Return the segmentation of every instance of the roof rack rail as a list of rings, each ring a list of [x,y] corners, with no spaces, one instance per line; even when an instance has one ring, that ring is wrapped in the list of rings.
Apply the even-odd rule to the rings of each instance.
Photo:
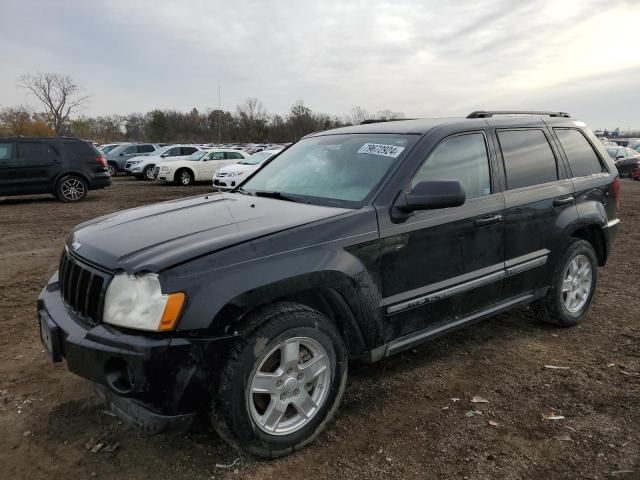
[[[391,119],[366,119],[361,122],[360,125],[363,125],[376,123],[391,122],[396,121],[413,120],[415,120],[411,118],[395,118]]]
[[[537,115],[555,117],[571,118],[569,114],[565,112],[541,111],[474,111],[466,117],[467,119],[482,118],[489,118],[495,115]]]

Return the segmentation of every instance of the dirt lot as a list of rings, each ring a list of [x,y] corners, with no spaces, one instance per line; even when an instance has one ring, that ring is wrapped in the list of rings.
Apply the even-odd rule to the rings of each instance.
[[[187,435],[144,437],[105,412],[82,380],[68,373],[64,364],[50,365],[40,344],[35,318],[35,298],[55,270],[66,233],[79,222],[121,209],[208,191],[208,186],[185,188],[155,185],[119,178],[110,189],[91,193],[88,200],[78,205],[61,204],[46,196],[0,200],[0,476],[7,479],[72,478],[184,479],[235,478],[470,478],[640,478],[640,253],[640,182],[622,182],[622,226],[614,258],[602,271],[595,303],[587,320],[578,329],[558,330],[539,323],[524,311],[500,316],[375,365],[352,365],[346,394],[336,420],[312,446],[285,459],[268,462],[242,457],[230,469],[217,466],[230,464],[239,456],[203,425]],[[97,443],[118,447],[115,451],[92,453],[88,448]],[[562,420],[544,420],[543,415],[564,415]],[[475,395],[483,397],[489,403],[470,403]],[[565,369],[548,369],[545,365],[569,367]]]

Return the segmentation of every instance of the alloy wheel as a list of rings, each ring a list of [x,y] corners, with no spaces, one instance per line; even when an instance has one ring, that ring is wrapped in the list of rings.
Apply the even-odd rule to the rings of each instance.
[[[85,192],[85,185],[79,180],[75,178],[67,178],[62,184],[60,190],[64,198],[69,201],[75,201],[80,199],[84,196]]]
[[[249,384],[248,399],[250,413],[253,420],[258,428],[271,435],[287,435],[299,430],[309,423],[321,408],[328,396],[332,373],[329,358],[323,347],[316,341],[307,337],[295,337],[282,342],[267,354],[251,377]]]
[[[563,276],[562,293],[562,298],[566,309],[571,313],[579,312],[587,303],[590,295],[593,281],[592,268],[590,261],[585,255],[578,255],[571,260],[566,268]]]

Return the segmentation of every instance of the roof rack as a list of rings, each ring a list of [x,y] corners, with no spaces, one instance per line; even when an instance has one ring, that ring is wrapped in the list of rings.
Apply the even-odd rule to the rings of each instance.
[[[544,116],[557,117],[570,118],[569,114],[565,112],[541,111],[474,111],[466,117],[467,119],[484,118],[489,118],[495,115],[539,115]]]
[[[387,122],[400,121],[409,120],[413,120],[415,119],[405,118],[395,118],[391,119],[366,119],[361,122],[360,125],[364,125],[369,124]]]

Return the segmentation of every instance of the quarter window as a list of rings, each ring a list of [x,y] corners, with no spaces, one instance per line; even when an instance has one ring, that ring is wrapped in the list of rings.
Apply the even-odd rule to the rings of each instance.
[[[12,158],[13,150],[13,144],[9,143],[0,143],[0,160],[7,160]]]
[[[541,184],[558,180],[557,166],[555,157],[545,134],[541,129],[528,129],[524,130],[507,130],[497,131],[506,171],[507,189],[514,189]]]
[[[227,159],[241,159],[245,158],[239,153],[235,152],[227,152]]]
[[[153,145],[142,145],[138,147],[138,152],[141,153],[149,153],[155,151],[155,149]]]
[[[471,133],[448,138],[439,144],[420,168],[412,180],[412,187],[421,181],[432,180],[457,179],[463,184],[467,198],[472,198],[490,194],[491,188],[489,164],[486,144],[484,134],[480,133]]]
[[[600,161],[591,145],[580,131],[572,129],[554,129],[557,136],[569,162],[573,177],[582,177],[604,172]]]

